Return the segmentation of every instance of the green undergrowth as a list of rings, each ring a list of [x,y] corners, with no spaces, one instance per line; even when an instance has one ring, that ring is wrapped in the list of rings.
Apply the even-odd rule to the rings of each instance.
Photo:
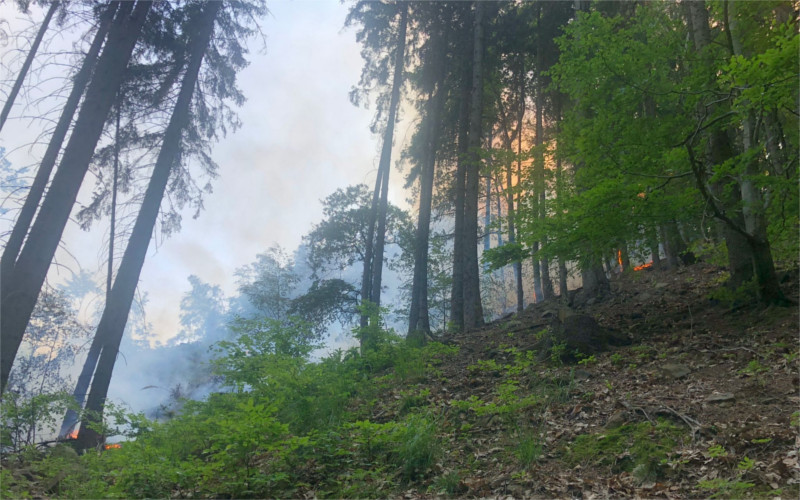
[[[648,422],[632,423],[595,433],[579,435],[566,449],[565,460],[569,465],[597,465],[609,467],[614,473],[629,472],[641,483],[665,478],[668,472],[671,455],[689,436],[685,428],[680,427],[667,420],[659,419],[655,424]]]
[[[410,485],[433,478],[433,467],[443,451],[437,431],[443,426],[426,401],[430,393],[419,386],[442,379],[441,364],[458,352],[457,348],[435,343],[420,347],[409,346],[401,337],[379,329],[370,332],[371,341],[366,351],[338,351],[315,363],[307,359],[314,346],[303,324],[261,323],[241,326],[232,339],[218,344],[213,370],[223,381],[225,388],[202,401],[183,401],[170,420],[156,421],[130,414],[120,448],[76,454],[65,445],[43,450],[30,447],[4,455],[0,491],[1,498],[155,498],[174,497],[255,498],[292,497],[307,494],[325,498],[371,498],[391,495]],[[389,422],[378,422],[369,420],[381,391],[399,387],[404,395],[401,411]]]

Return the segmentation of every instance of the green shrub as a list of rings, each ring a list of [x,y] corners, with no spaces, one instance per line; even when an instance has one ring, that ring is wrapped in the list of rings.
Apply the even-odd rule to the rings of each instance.
[[[436,436],[436,421],[428,414],[412,414],[400,424],[396,437],[399,442],[395,461],[402,469],[402,477],[407,480],[412,480],[425,475],[434,464],[441,452],[440,445]]]
[[[668,421],[660,420],[654,425],[648,422],[626,424],[616,428],[607,430],[601,434],[586,434],[577,437],[568,450],[567,462],[572,464],[589,463],[610,466],[613,471],[623,471],[634,472],[635,477],[640,481],[651,480],[661,476],[665,471],[664,467],[670,454],[680,443],[686,434],[684,430]]]
[[[540,437],[535,432],[528,432],[519,437],[515,452],[517,458],[523,466],[528,466],[536,461],[541,457],[543,450]]]

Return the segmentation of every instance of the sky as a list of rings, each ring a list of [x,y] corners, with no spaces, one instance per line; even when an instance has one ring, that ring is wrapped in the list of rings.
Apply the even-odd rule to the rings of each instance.
[[[213,193],[205,197],[205,209],[196,220],[189,209],[184,212],[181,232],[150,246],[138,289],[147,294],[146,314],[156,340],[162,342],[179,333],[180,298],[190,289],[188,275],[195,275],[205,282],[220,285],[229,296],[236,291],[234,270],[255,260],[256,255],[277,243],[291,252],[322,215],[320,200],[337,189],[356,183],[374,184],[380,141],[368,129],[374,110],[354,107],[347,98],[350,88],[358,82],[362,64],[354,29],[342,29],[348,7],[335,0],[268,1],[269,14],[260,21],[266,40],[265,48],[260,40],[250,40],[250,66],[239,74],[239,85],[248,101],[238,110],[243,126],[213,147],[213,157],[220,166],[219,177],[213,181]],[[14,108],[0,138],[0,147],[5,147],[13,167],[33,163],[38,149],[18,148],[34,139],[41,124],[24,116],[34,114],[37,99],[55,90],[46,86],[36,89],[26,87],[29,92]],[[96,272],[105,268],[102,247],[104,224],[87,234],[71,222],[64,235],[64,247],[56,258],[65,267],[51,268],[50,282],[64,281],[79,266]],[[9,1],[0,2],[0,29],[16,34],[44,17],[40,10],[32,9],[30,16],[21,15]],[[22,63],[14,60],[15,38],[0,38],[0,78],[5,79]],[[395,169],[389,198],[393,203],[404,205],[401,174]],[[70,46],[70,33],[65,33],[48,42],[49,51]],[[64,71],[57,62],[49,58],[41,73]],[[410,133],[410,124],[402,122],[397,127],[398,143]],[[94,182],[88,182],[79,199],[88,195]],[[0,221],[0,233],[10,229],[9,221]],[[1,88],[0,101],[8,87]]]

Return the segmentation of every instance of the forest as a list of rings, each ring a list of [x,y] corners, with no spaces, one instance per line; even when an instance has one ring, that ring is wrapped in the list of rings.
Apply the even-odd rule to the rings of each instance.
[[[297,165],[240,164],[243,156],[215,157],[214,148],[245,129],[253,110],[241,81],[259,46],[271,47],[266,0],[14,0],[16,12],[41,14],[25,33],[0,16],[0,45],[23,39],[22,49],[0,52],[0,242],[0,498],[796,498],[800,493],[800,359],[798,304],[800,292],[800,52],[797,2],[784,0],[344,1],[341,29],[358,44],[360,71],[350,75],[349,105],[369,110],[375,168],[364,165],[360,183],[333,185],[319,202],[322,214],[293,249],[274,242],[247,264],[225,270],[235,291],[193,275],[175,311],[180,323],[167,340],[153,341],[151,304],[141,289],[143,273],[160,248],[180,243],[188,217],[202,221],[219,177],[257,169],[278,185]],[[74,233],[103,262],[99,271],[82,268],[70,252]],[[38,126],[33,144],[16,143],[17,131]],[[210,237],[205,253],[227,251]],[[231,220],[256,216],[231,209]],[[31,166],[19,162],[21,150],[33,158]],[[251,199],[253,213],[268,200]]]

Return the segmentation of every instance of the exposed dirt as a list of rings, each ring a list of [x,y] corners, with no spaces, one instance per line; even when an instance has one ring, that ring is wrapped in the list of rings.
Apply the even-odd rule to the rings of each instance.
[[[541,333],[558,313],[559,303],[552,301],[531,306],[522,313],[490,325],[481,330],[446,340],[460,348],[458,354],[437,366],[420,389],[429,388],[428,402],[442,418],[444,454],[434,474],[421,486],[407,492],[405,498],[434,497],[441,489],[435,478],[450,474],[458,484],[450,486],[450,497],[503,497],[584,498],[607,497],[684,498],[731,497],[798,498],[800,481],[798,425],[800,405],[798,390],[798,307],[729,307],[707,297],[723,281],[722,270],[702,263],[672,271],[644,270],[616,277],[605,300],[578,308],[578,312],[593,316],[601,326],[631,339],[631,346],[611,348],[579,364],[562,364],[553,360],[523,362],[525,352],[541,347]],[[640,477],[616,463],[627,459],[624,453],[607,464],[568,461],[569,450],[579,435],[598,434],[623,424],[666,419],[684,430],[680,441],[652,477]],[[508,413],[467,409],[456,401],[481,400],[472,406],[505,403],[499,390],[511,380],[518,385],[515,397],[538,396],[536,402]],[[392,419],[399,411],[400,392],[387,392],[374,410],[374,421]],[[533,460],[522,460],[518,451],[523,437],[534,436],[540,447]],[[797,273],[786,274],[784,293],[794,301],[798,300]],[[714,480],[721,480],[714,488],[707,486]],[[522,371],[510,369],[524,364]]]

